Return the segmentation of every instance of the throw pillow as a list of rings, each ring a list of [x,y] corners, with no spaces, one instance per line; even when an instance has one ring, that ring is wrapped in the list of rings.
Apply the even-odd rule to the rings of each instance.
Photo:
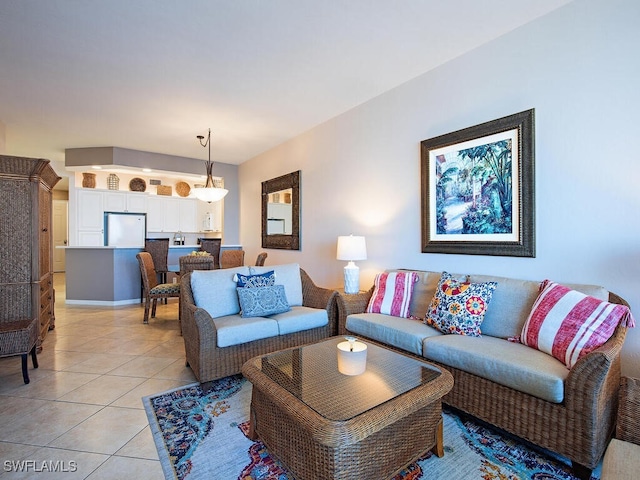
[[[284,285],[287,298],[290,306],[303,306],[303,294],[300,267],[296,262],[292,264],[276,265],[266,267],[264,266],[250,266],[250,274],[258,274],[270,271],[274,271],[277,279],[277,283]]]
[[[271,271],[260,274],[251,275],[247,275],[237,274],[235,279],[237,283],[237,287],[242,287],[255,288],[260,287],[271,286],[275,284],[275,273],[272,269]]]
[[[610,303],[584,294],[546,279],[541,285],[539,294],[524,325],[520,340],[523,344],[551,355],[571,369],[580,358],[604,344],[612,335],[619,324],[628,327],[635,326],[629,308],[623,305]]]
[[[368,313],[380,313],[408,319],[410,303],[415,283],[418,281],[419,277],[416,272],[386,272],[376,275],[374,283],[374,291],[368,304],[366,311]]]
[[[481,325],[494,291],[497,286],[497,282],[472,283],[468,281],[461,281],[447,272],[443,272],[437,288],[425,317],[425,323],[446,334],[455,334],[473,336],[481,336]]]
[[[237,289],[241,311],[241,316],[245,318],[250,317],[254,317],[265,316],[289,311],[291,309],[287,301],[284,285],[274,285],[257,288],[246,288],[238,287]]]

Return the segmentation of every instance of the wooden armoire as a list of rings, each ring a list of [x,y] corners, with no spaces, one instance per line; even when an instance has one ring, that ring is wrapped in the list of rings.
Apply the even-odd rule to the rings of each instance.
[[[0,323],[23,319],[38,317],[40,328],[40,344],[49,330],[54,326],[53,253],[52,220],[52,189],[60,179],[51,166],[49,160],[0,155]]]

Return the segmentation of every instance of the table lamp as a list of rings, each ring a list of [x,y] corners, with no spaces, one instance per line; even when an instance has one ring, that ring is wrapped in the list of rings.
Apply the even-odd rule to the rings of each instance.
[[[365,260],[367,256],[365,238],[364,236],[339,236],[337,246],[337,259],[348,261],[348,263],[344,268],[344,290],[346,294],[353,294],[358,293],[360,289],[359,282],[359,267],[355,265],[354,261],[359,260]]]

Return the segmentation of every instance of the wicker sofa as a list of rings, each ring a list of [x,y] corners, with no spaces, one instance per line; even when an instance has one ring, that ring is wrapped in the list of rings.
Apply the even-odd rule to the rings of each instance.
[[[242,365],[250,358],[283,349],[318,341],[337,334],[337,308],[335,300],[336,291],[316,286],[307,273],[296,264],[265,267],[242,267],[189,273],[181,278],[181,301],[182,333],[185,345],[186,360],[199,382],[203,383],[241,372]],[[291,300],[291,311],[264,319],[243,319],[239,313],[239,307],[216,313],[197,304],[192,286],[192,276],[209,276],[218,280],[218,287],[209,289],[212,301],[217,304],[226,302],[236,294],[233,278],[235,274],[263,273],[270,270],[276,271],[276,283],[285,282],[285,288],[300,288],[299,292],[287,290],[287,295]],[[245,325],[239,335],[248,334],[246,338],[261,337],[244,341],[237,338],[239,325]],[[304,316],[312,320],[297,326],[298,320]],[[229,326],[236,329],[236,333],[229,334]],[[260,330],[265,323],[271,330]],[[325,320],[323,325],[317,324],[324,316]],[[274,322],[279,322],[277,327],[273,328]],[[295,297],[301,298],[296,302]]]
[[[359,336],[427,359],[449,370],[454,375],[454,387],[443,399],[444,403],[461,410],[543,448],[556,452],[571,460],[574,472],[580,478],[588,478],[600,460],[614,430],[620,375],[620,353],[627,329],[618,325],[613,335],[605,344],[580,359],[570,370],[552,356],[507,339],[519,334],[537,296],[539,282],[481,275],[469,275],[470,282],[498,282],[482,324],[482,336],[445,335],[422,322],[442,272],[417,272],[419,276],[410,305],[411,318],[402,318],[376,313],[364,313],[375,288],[363,293],[338,296],[339,333]],[[627,305],[625,301],[601,287],[582,285],[571,285],[575,289],[611,302]]]

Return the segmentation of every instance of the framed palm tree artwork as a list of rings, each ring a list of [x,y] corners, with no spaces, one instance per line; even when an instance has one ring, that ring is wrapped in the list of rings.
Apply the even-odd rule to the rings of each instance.
[[[422,252],[460,254],[535,257],[534,108],[522,112],[426,140],[421,141],[421,180]]]

